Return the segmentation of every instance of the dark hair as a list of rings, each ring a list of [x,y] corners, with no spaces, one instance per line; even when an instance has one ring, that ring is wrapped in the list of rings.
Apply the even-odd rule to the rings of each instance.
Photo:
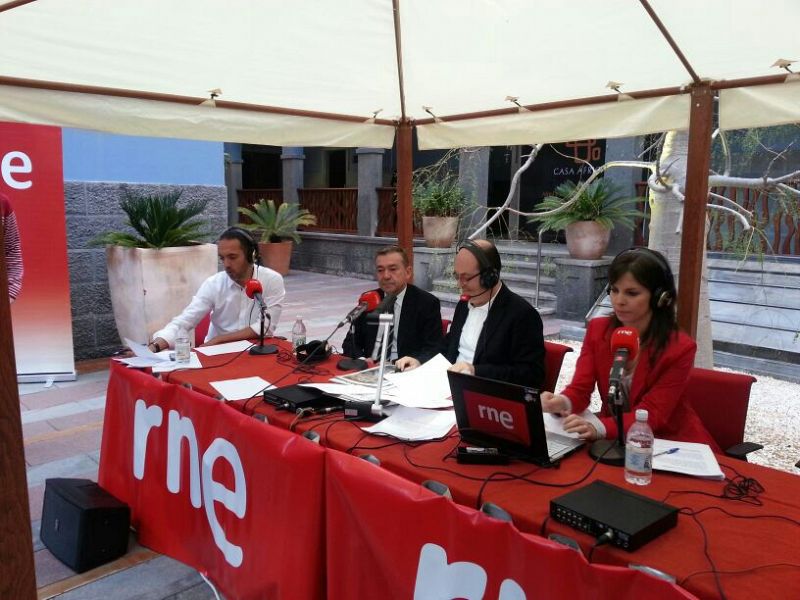
[[[384,256],[393,253],[397,253],[401,255],[403,264],[405,267],[409,267],[409,261],[407,253],[404,248],[397,245],[390,245],[380,248],[376,253],[376,258],[379,256]]]
[[[666,346],[672,334],[678,330],[675,309],[676,288],[673,275],[667,259],[657,251],[642,247],[634,247],[618,254],[609,267],[608,276],[609,286],[615,284],[625,273],[630,273],[638,283],[647,288],[651,292],[650,306],[652,310],[651,320],[641,339],[642,343],[651,345],[651,364],[654,363]],[[614,314],[610,325],[614,328],[623,325]]]
[[[239,227],[234,226],[227,229],[220,234],[218,240],[238,240],[248,263],[261,265],[261,259],[258,245],[251,234],[247,231]]]

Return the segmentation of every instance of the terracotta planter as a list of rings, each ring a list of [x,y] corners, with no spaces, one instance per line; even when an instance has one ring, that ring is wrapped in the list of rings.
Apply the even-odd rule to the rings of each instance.
[[[106,248],[107,269],[112,306],[118,332],[121,339],[127,338],[140,343],[151,340],[154,332],[162,328],[186,307],[204,280],[218,271],[217,244],[200,244],[192,246],[152,249],[111,246]]]
[[[287,240],[280,242],[259,242],[259,251],[264,265],[284,276],[289,273],[291,257],[293,246],[293,240]]]
[[[607,229],[595,221],[579,221],[571,224],[566,227],[566,242],[570,257],[589,260],[602,258],[608,246],[610,238],[611,230]]]
[[[423,216],[423,234],[427,247],[438,248],[447,248],[452,245],[457,233],[459,220],[458,217],[435,217]]]

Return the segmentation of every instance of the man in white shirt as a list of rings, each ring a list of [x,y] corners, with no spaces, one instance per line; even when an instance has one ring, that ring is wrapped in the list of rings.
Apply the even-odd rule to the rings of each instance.
[[[462,298],[456,307],[451,327],[439,350],[453,363],[451,370],[523,385],[540,386],[544,378],[544,355],[543,324],[537,311],[525,300],[507,288],[500,279],[501,261],[496,247],[487,240],[468,240],[459,245],[454,264],[454,276],[461,288]],[[421,362],[411,357],[403,357],[395,364],[402,370],[417,367]]]
[[[204,281],[188,306],[162,329],[156,332],[148,347],[156,352],[173,347],[179,329],[192,330],[209,312],[211,318],[205,346],[254,338],[260,335],[260,310],[257,302],[246,295],[245,288],[248,281],[254,278],[261,283],[263,290],[262,295],[270,318],[267,333],[273,333],[280,317],[285,290],[283,280],[280,274],[259,264],[258,246],[249,233],[238,227],[231,227],[221,234],[217,242],[219,258],[224,269]]]

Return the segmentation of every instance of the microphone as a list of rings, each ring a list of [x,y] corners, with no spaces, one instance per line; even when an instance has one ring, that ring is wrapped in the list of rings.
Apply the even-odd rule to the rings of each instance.
[[[481,296],[492,291],[492,288],[487,288],[481,292],[475,295],[463,294],[459,297],[460,301],[463,301],[467,302],[473,299]]]
[[[619,395],[619,388],[624,372],[625,367],[628,362],[635,359],[639,350],[639,337],[638,333],[635,329],[628,327],[619,327],[614,330],[611,336],[610,346],[614,356],[609,378],[608,399],[609,403],[615,402]]]
[[[372,312],[379,314],[389,312],[393,310],[396,299],[396,294],[386,293],[382,301],[377,305]]]
[[[262,284],[259,280],[255,279],[251,279],[246,282],[245,291],[246,295],[250,298],[255,300],[262,308],[266,306],[262,296],[263,290]]]
[[[348,323],[351,323],[357,319],[363,314],[375,310],[380,303],[380,296],[376,291],[372,290],[362,293],[359,299],[359,304],[351,310],[341,322],[337,325],[337,329]]]
[[[623,412],[622,399],[620,395],[620,387],[626,364],[631,360],[635,359],[639,350],[639,336],[637,330],[629,327],[619,327],[612,332],[610,346],[614,356],[609,378],[609,386],[607,400],[609,407],[614,414],[617,426],[617,438],[613,440],[602,439],[594,441],[589,450],[590,456],[596,460],[605,464],[620,466],[625,465],[625,444],[623,430]]]

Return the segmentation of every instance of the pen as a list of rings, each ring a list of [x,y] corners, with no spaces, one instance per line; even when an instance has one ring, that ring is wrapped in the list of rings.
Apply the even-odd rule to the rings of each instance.
[[[653,457],[655,457],[663,455],[673,454],[679,451],[679,447],[674,447],[654,454]]]

